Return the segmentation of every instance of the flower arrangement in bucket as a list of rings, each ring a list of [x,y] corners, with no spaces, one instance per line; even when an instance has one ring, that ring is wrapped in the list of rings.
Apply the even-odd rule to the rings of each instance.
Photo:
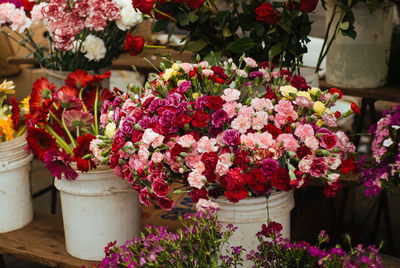
[[[139,36],[135,37],[130,33],[137,24],[141,23],[144,17],[141,12],[134,8],[131,1],[125,0],[86,0],[80,1],[54,0],[35,2],[15,0],[9,0],[0,2],[0,25],[5,25],[15,32],[12,36],[3,26],[2,32],[29,50],[39,64],[47,69],[63,71],[73,71],[78,69],[91,70],[98,70],[111,65],[112,60],[120,55],[124,48],[135,54],[140,53],[144,45],[144,40]],[[39,23],[43,24],[48,32],[47,40],[41,42],[35,41],[30,26]]]
[[[395,106],[383,112],[383,117],[375,124],[371,126],[369,131],[372,137],[372,159],[368,160],[364,155],[358,164],[362,180],[366,188],[365,195],[371,197],[378,194],[383,189],[390,191],[394,191],[400,187],[400,180],[399,176],[400,172],[400,151],[399,147],[400,110],[400,105]]]
[[[332,113],[329,109],[343,95],[339,89],[322,90],[298,83],[305,88],[295,88],[288,83],[294,79],[290,71],[272,72],[267,68],[257,65],[253,59],[244,57],[237,66],[230,60],[212,67],[208,62],[190,63],[171,63],[142,89],[135,87],[130,88],[137,94],[124,94],[104,103],[100,123],[105,129],[105,135],[96,138],[97,148],[90,157],[111,167],[117,175],[129,181],[138,193],[143,204],[150,205],[152,200],[165,209],[171,209],[174,205],[169,196],[174,183],[179,183],[183,188],[176,187],[175,193],[190,192],[194,202],[201,206],[205,203],[210,204],[209,197],[225,196],[228,200],[234,203],[252,196],[268,196],[272,190],[285,191],[306,186],[311,176],[324,181],[326,196],[335,196],[340,188],[339,173],[342,164],[356,149],[343,131],[333,131],[338,119],[353,114],[352,109],[344,114]]]
[[[311,22],[308,15],[316,8],[318,0],[284,1],[231,1],[227,3],[220,1],[175,1],[153,0],[145,1],[133,0],[135,6],[145,14],[152,14],[157,20],[153,28],[154,33],[165,30],[172,34],[175,28],[187,31],[187,36],[183,38],[184,44],[182,49],[193,51],[207,60],[224,56],[228,58],[232,57],[236,63],[244,53],[260,62],[267,60],[271,60],[275,62],[282,62],[285,67],[298,67],[302,61],[302,55],[307,52],[306,44],[309,40],[307,36],[311,30]]]

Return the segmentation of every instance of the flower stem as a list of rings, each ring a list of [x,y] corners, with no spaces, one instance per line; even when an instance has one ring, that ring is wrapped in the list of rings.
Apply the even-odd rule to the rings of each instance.
[[[98,120],[97,116],[98,112],[97,110],[99,93],[99,87],[96,87],[96,91],[94,107],[94,114],[95,126],[94,133],[96,137],[98,134]]]
[[[58,144],[69,153],[72,155],[73,155],[73,152],[69,145],[48,125],[45,125],[45,129],[54,137],[55,137]]]
[[[62,115],[61,117],[62,121],[62,125],[64,128],[74,147],[76,147],[76,145],[77,145],[75,140],[74,138],[68,129],[65,123],[64,117]]]
[[[23,125],[22,128],[20,128],[16,136],[17,137],[21,136],[25,131],[26,129],[26,125]]]
[[[159,10],[160,9],[154,8],[154,11],[168,18],[174,22],[175,23],[177,23],[177,20],[168,14],[164,12]]]

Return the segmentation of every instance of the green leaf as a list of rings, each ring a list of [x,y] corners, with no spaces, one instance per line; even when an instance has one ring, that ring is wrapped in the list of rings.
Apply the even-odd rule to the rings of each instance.
[[[346,22],[342,22],[338,27],[340,28],[338,29],[341,29],[345,31],[349,29],[349,23],[347,20]]]
[[[196,41],[191,41],[189,42],[187,47],[186,49],[190,51],[196,52],[201,50],[207,46],[207,42],[203,40],[198,40]]]
[[[193,13],[189,13],[189,21],[192,23],[196,22],[199,18],[199,16],[197,16],[197,15]]]
[[[152,28],[152,32],[159,32],[165,30],[169,22],[168,20],[158,20],[160,21],[156,21]]]
[[[262,37],[264,35],[265,27],[260,23],[256,23],[255,26],[256,35],[259,37]]]
[[[282,51],[282,45],[281,43],[277,43],[279,44],[275,44],[274,47],[273,45],[269,51],[269,57],[271,58],[281,53]]]
[[[229,37],[233,34],[232,33],[229,28],[228,25],[225,25],[223,29],[223,36],[225,37]]]
[[[222,51],[213,52],[213,51],[209,53],[204,59],[206,61],[211,65],[217,65],[219,63],[222,53]]]
[[[242,38],[228,44],[227,47],[228,50],[235,53],[242,53],[248,50],[256,44],[251,38],[245,37],[246,38]]]
[[[180,12],[176,15],[176,18],[181,26],[185,26],[189,25],[190,19],[189,15],[188,13]]]

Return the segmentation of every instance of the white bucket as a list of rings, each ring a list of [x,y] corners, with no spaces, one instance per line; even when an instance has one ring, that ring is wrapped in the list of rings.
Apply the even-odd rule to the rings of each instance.
[[[367,5],[363,3],[359,3],[352,8],[355,20],[354,25],[357,36],[355,40],[349,37],[338,34],[329,51],[326,58],[326,79],[329,84],[339,87],[354,88],[374,88],[382,86],[387,82],[389,55],[391,43],[393,12],[393,3],[385,3],[378,7],[377,6],[371,14]],[[333,9],[333,5],[328,3],[327,7],[326,24],[329,22]],[[332,24],[334,28],[341,14],[337,14]],[[338,7],[336,12],[341,12]],[[330,32],[335,32],[332,28]]]
[[[294,206],[293,190],[288,192],[278,192],[272,193],[268,199],[268,203],[266,197],[259,197],[247,198],[236,203],[232,203],[224,197],[219,197],[216,201],[219,205],[219,209],[217,213],[218,220],[224,229],[229,223],[238,228],[233,234],[228,241],[229,244],[227,248],[234,246],[241,246],[246,249],[244,256],[252,250],[256,250],[259,243],[256,234],[261,231],[263,223],[267,225],[268,217],[268,209],[270,220],[280,223],[283,227],[282,234],[284,238],[290,238],[290,212]],[[245,262],[243,267],[250,267],[249,263]],[[226,255],[224,248],[222,254]]]
[[[55,179],[54,183],[56,187],[60,192],[65,236],[66,248],[67,252],[73,256],[81,259],[98,261],[104,258],[104,249],[109,242],[117,241],[117,245],[121,245],[140,233],[140,206],[137,195],[130,184],[126,181],[114,175],[110,169],[104,170],[99,169],[85,173],[78,172],[79,175],[77,179],[73,181]]]
[[[10,141],[0,143],[0,233],[7,232],[19,229],[31,222],[33,218],[33,213],[31,192],[30,183],[30,171],[33,154],[28,155],[24,150],[27,144],[25,138],[27,136],[23,135]]]

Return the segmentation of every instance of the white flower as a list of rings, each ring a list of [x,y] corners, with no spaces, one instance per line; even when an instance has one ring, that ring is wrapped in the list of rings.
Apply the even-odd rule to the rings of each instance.
[[[82,44],[81,52],[86,54],[84,56],[89,59],[89,61],[93,60],[94,61],[99,61],[105,57],[106,52],[106,48],[104,43],[102,39],[93,35],[88,35]]]
[[[115,136],[116,130],[116,124],[113,122],[109,122],[111,123],[108,123],[105,129],[105,135],[109,138],[113,138]]]
[[[123,8],[128,6],[132,6],[132,1],[130,0],[113,0],[113,2],[114,2],[119,6],[117,7]]]
[[[393,125],[392,128],[396,129],[396,130],[400,128],[400,126],[396,125]]]
[[[383,145],[384,147],[388,147],[392,145],[393,143],[392,139],[390,138],[387,139],[383,141]]]
[[[205,211],[211,208],[211,209],[215,209],[214,210],[219,208],[219,204],[206,199],[200,198],[196,204],[196,209],[199,211]]]
[[[121,8],[121,19],[115,22],[120,30],[124,31],[128,30],[134,26],[135,26],[143,21],[142,14],[142,13],[133,8],[132,5],[129,5]]]

